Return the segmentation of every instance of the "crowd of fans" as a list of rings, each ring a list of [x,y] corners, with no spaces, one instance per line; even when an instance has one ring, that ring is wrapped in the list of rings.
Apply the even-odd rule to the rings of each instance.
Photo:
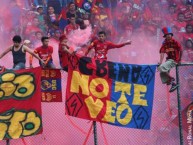
[[[99,31],[105,31],[108,39],[116,43],[122,42],[135,37],[135,41],[141,45],[140,47],[148,48],[144,50],[140,49],[139,51],[144,54],[137,54],[129,48],[132,56],[139,56],[140,60],[142,55],[146,55],[143,62],[148,63],[147,60],[149,57],[144,53],[148,53],[149,42],[157,44],[157,50],[151,51],[151,56],[155,57],[155,53],[159,54],[160,43],[163,41],[162,36],[161,29],[166,26],[170,26],[172,28],[175,39],[182,45],[183,51],[183,61],[193,62],[193,0],[96,0],[96,4],[79,5],[78,1],[68,0],[26,0],[27,4],[20,6],[16,0],[11,0],[8,2],[9,12],[4,9],[0,10],[0,41],[6,45],[4,46],[11,44],[12,37],[17,34],[22,36],[23,40],[30,40],[29,48],[36,49],[41,41],[42,36],[48,36],[54,41],[59,42],[59,39],[62,34],[68,35],[69,32],[76,29],[80,29],[84,30],[87,26],[91,25],[92,29],[92,36],[90,42],[95,39],[96,36]],[[182,75],[184,82],[187,81],[187,87],[182,89],[187,98],[192,98],[193,86],[192,71],[185,76]],[[122,59],[130,61],[128,56],[128,51],[121,49],[116,57],[122,57]],[[189,104],[189,99],[183,99],[183,101],[187,101]],[[135,63],[138,61],[134,58]],[[4,13],[5,10],[8,13]]]
[[[91,23],[94,38],[98,32],[102,30],[106,32],[108,39],[119,42],[137,35],[145,36],[146,40],[141,40],[145,42],[150,39],[159,43],[162,37],[161,28],[164,26],[171,26],[176,39],[182,43],[185,54],[183,58],[188,61],[192,61],[193,57],[192,53],[193,47],[193,15],[192,0],[121,0],[117,1],[113,0],[108,0],[108,4],[103,2],[105,1],[97,0],[95,4],[80,6],[77,1],[65,1],[65,5],[61,0],[41,0],[32,0],[28,1],[28,7],[19,6],[16,0],[12,0],[9,4],[10,12],[3,20],[7,22],[0,22],[1,27],[5,27],[0,31],[5,31],[6,37],[10,38],[16,34],[22,35],[22,38],[27,39],[31,41],[31,48],[37,47],[36,43],[40,40],[42,36],[49,36],[57,41],[62,34],[66,34],[73,29],[84,29]],[[9,16],[9,22],[6,21]],[[68,27],[71,23],[73,26]]]

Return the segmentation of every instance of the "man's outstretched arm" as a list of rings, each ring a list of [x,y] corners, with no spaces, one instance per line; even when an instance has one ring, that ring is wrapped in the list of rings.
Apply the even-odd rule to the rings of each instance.
[[[7,48],[1,55],[0,53],[0,59],[4,56],[10,51],[11,51],[11,47]]]
[[[120,48],[126,45],[130,45],[132,41],[130,40],[127,41],[127,42],[120,44],[115,44],[111,42],[108,43],[108,49],[119,48]]]

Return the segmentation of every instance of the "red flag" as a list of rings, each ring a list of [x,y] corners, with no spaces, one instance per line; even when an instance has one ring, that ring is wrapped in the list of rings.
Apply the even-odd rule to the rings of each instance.
[[[85,0],[75,0],[75,3],[77,7],[81,8]]]
[[[61,18],[66,19],[67,19],[66,14],[66,9],[68,8],[63,8],[59,16],[59,21]]]
[[[42,132],[41,106],[41,100],[40,83],[41,75],[39,75],[41,72],[41,68],[36,68],[32,69],[27,69],[15,71],[6,71],[0,74],[1,79],[0,88],[1,88],[0,93],[0,140],[7,139],[7,138],[14,139],[38,134]]]

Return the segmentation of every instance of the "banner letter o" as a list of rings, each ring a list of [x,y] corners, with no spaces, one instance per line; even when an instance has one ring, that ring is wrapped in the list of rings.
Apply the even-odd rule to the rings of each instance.
[[[90,92],[96,97],[102,99],[100,98],[104,98],[108,95],[109,91],[109,86],[106,80],[101,78],[95,78],[97,79],[93,79],[90,84]]]

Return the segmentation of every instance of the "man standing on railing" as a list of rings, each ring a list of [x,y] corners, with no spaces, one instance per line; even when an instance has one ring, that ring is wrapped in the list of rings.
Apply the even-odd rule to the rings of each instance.
[[[160,49],[160,60],[158,69],[160,72],[160,76],[163,84],[171,85],[169,92],[174,92],[172,91],[176,90],[179,85],[175,83],[175,79],[169,75],[170,70],[174,67],[179,63],[180,63],[182,54],[182,50],[181,46],[177,41],[172,38],[173,34],[170,27],[164,27],[162,30],[162,31],[164,34],[164,36],[163,36],[165,39]],[[164,54],[167,53],[166,62],[162,63],[162,62],[164,58]]]

